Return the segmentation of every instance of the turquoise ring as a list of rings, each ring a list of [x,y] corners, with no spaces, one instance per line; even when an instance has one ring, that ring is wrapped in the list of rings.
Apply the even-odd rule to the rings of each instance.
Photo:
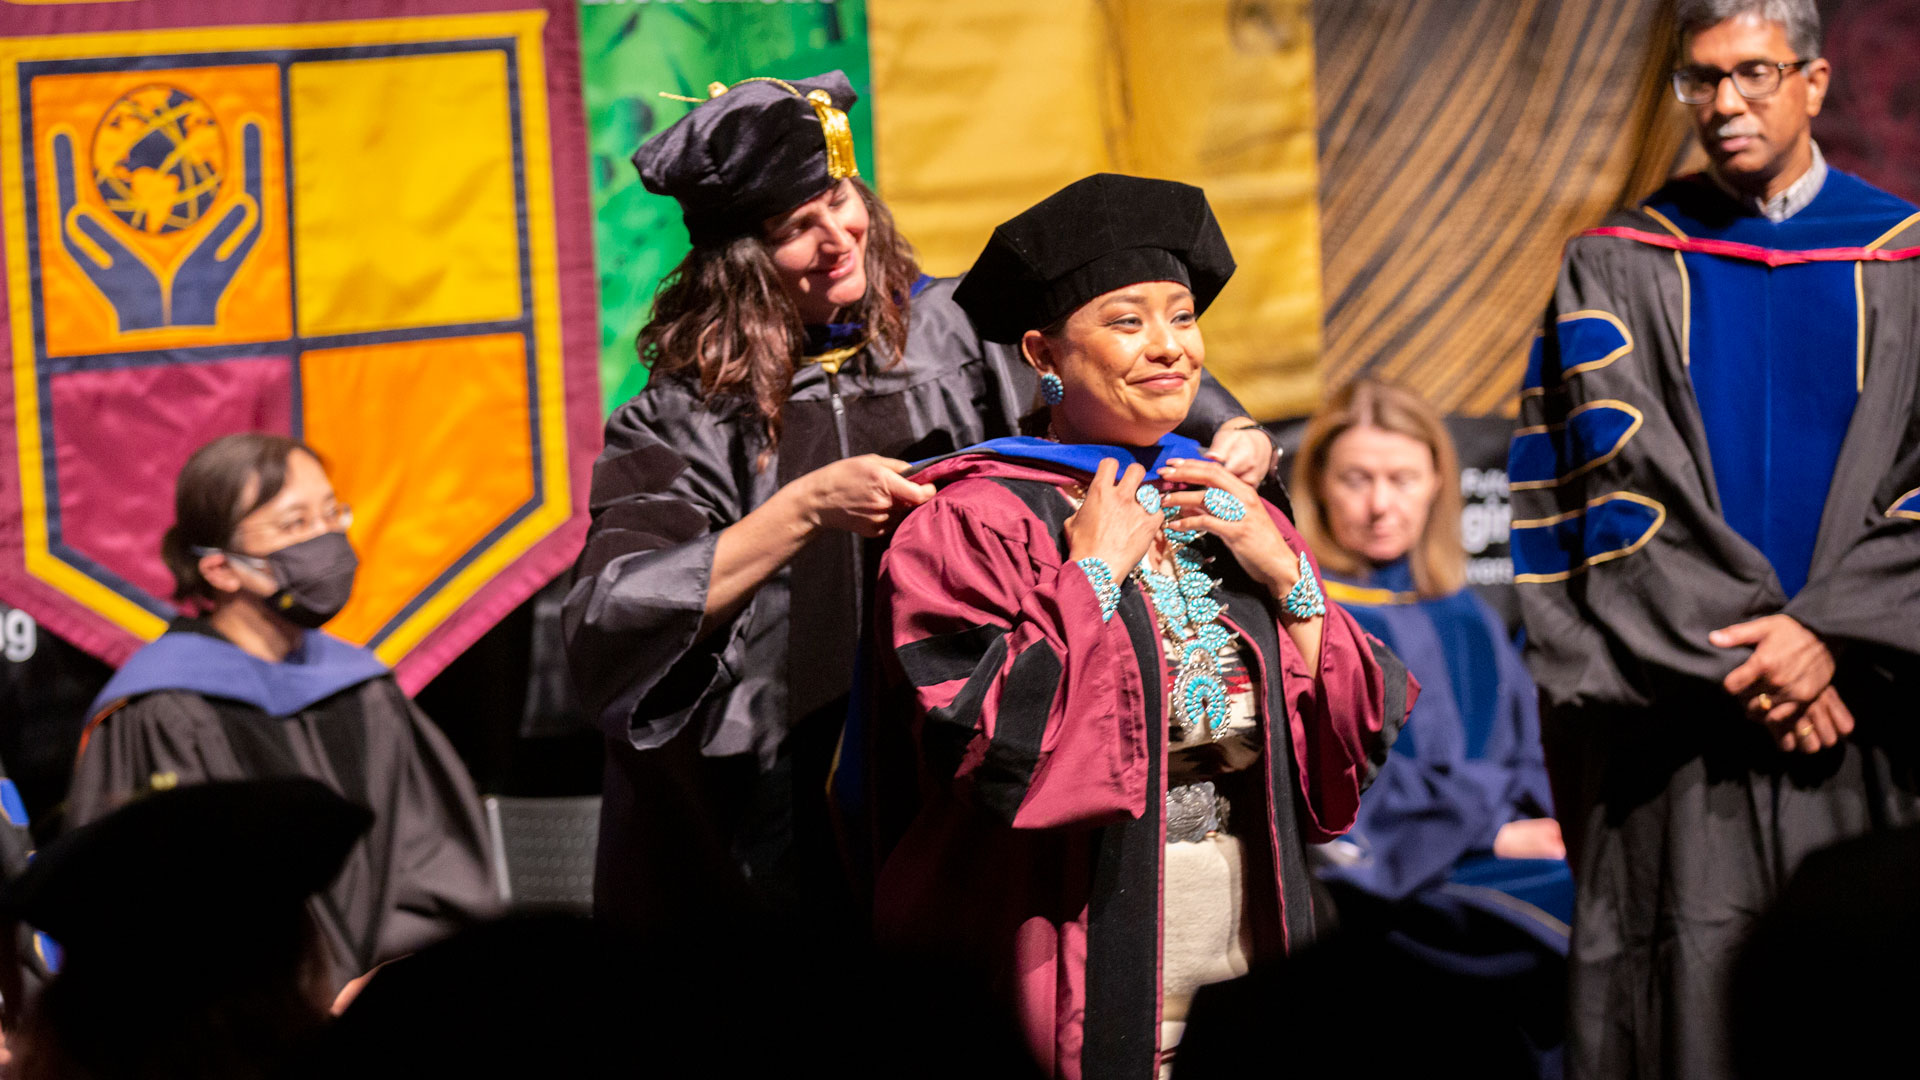
[[[1203,508],[1212,516],[1225,522],[1238,522],[1246,517],[1247,507],[1240,499],[1222,489],[1216,488],[1209,488],[1202,497]]]

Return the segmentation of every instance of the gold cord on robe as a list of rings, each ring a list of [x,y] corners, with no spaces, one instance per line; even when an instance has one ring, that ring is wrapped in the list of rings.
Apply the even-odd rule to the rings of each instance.
[[[816,364],[823,368],[828,374],[837,375],[845,362],[867,347],[868,341],[864,339],[852,345],[834,349],[818,354],[802,357],[802,364]]]

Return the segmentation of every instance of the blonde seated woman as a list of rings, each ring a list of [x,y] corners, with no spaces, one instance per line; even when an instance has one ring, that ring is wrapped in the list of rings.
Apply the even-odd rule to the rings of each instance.
[[[1337,391],[1310,422],[1294,464],[1293,490],[1299,527],[1325,568],[1327,595],[1402,658],[1423,691],[1378,780],[1362,800],[1354,829],[1326,848],[1321,875],[1342,899],[1342,910],[1399,905],[1389,919],[1404,920],[1414,908],[1446,915],[1423,925],[1445,925],[1475,941],[1447,941],[1485,959],[1489,940],[1565,956],[1572,887],[1541,748],[1536,689],[1501,618],[1464,586],[1465,556],[1460,537],[1461,492],[1456,451],[1437,411],[1417,395],[1388,383],[1363,378]],[[1499,931],[1502,924],[1520,928],[1527,940],[1513,941]]]

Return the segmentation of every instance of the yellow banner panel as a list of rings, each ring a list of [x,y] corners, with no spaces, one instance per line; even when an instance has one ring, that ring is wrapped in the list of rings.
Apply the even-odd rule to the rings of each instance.
[[[977,0],[959,5],[915,0],[870,0],[868,10],[877,172],[886,201],[930,274],[961,274],[981,250],[993,226],[1073,179],[1112,167],[1102,122],[1097,6],[1088,0],[1059,0],[1039,5],[1020,0]]]
[[[1079,0],[1038,5],[1006,0],[953,4],[919,0],[871,0],[868,11],[874,76],[876,164],[883,194],[931,274],[959,274],[973,261],[993,226],[1075,179],[1102,170],[1183,180],[1206,189],[1240,265],[1234,280],[1204,318],[1209,365],[1257,417],[1307,412],[1317,400],[1320,316],[1313,42],[1308,0],[1251,5],[1224,0]]]
[[[295,251],[300,331],[307,336],[517,319],[521,314],[521,275],[517,245],[512,134],[505,54],[497,50],[292,64]]]
[[[349,605],[327,627],[349,641],[365,642],[443,574],[458,571],[448,569],[447,551],[473,552],[534,496],[534,459],[528,433],[527,342],[519,333],[308,351],[301,364],[306,439],[326,460],[338,493],[356,512],[351,537],[358,550],[379,552],[379,559],[363,565]]]

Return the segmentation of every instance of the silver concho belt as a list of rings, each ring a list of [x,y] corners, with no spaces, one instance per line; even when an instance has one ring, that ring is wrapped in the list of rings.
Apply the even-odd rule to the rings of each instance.
[[[1228,825],[1230,805],[1226,798],[1218,794],[1213,781],[1202,781],[1173,788],[1167,792],[1165,801],[1166,839],[1167,843],[1204,841],[1210,833],[1226,831]]]

